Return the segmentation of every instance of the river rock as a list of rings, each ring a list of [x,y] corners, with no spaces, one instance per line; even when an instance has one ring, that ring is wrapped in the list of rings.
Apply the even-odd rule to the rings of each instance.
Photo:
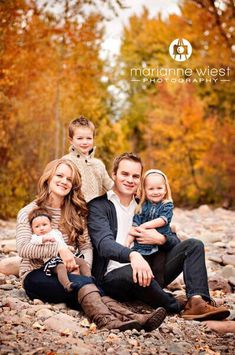
[[[21,260],[22,259],[18,256],[15,256],[11,257],[7,257],[3,259],[0,260],[0,273],[7,275],[12,275],[19,276],[19,268]]]
[[[201,322],[207,325],[206,326],[210,329],[214,331],[222,334],[229,333],[235,333],[235,321],[230,321],[224,320],[226,321],[207,321]]]
[[[70,316],[63,313],[59,313],[45,320],[44,323],[45,324],[47,328],[49,328],[61,333],[68,332],[81,332],[85,329],[79,325],[74,319],[74,318]]]
[[[234,248],[235,250],[235,240],[232,240],[228,242],[227,246],[230,248]]]
[[[233,286],[235,286],[235,277],[233,276],[228,279],[229,283]]]
[[[203,215],[207,215],[211,213],[212,212],[209,206],[207,205],[202,205],[197,209],[199,210],[197,210],[199,214]]]
[[[208,255],[208,259],[212,261],[217,263],[222,264],[223,260],[222,261],[222,256],[217,254],[213,254],[209,256]]]
[[[16,252],[16,239],[11,239],[7,240],[2,240],[0,241],[0,245],[1,251],[5,253]]]
[[[214,243],[222,241],[223,235],[220,233],[214,233],[207,231],[206,230],[203,234],[203,235],[196,237],[201,240],[206,244]]]
[[[235,268],[231,265],[227,265],[223,267],[221,272],[221,276],[222,276],[227,279],[231,278],[229,277],[234,277],[235,275]]]
[[[231,265],[235,266],[235,255],[230,255],[226,254],[222,256],[222,258],[224,265]]]
[[[41,320],[45,320],[53,316],[54,314],[55,313],[51,310],[47,308],[43,308],[39,309],[36,313],[36,317]]]
[[[225,293],[227,293],[231,292],[231,288],[228,282],[223,277],[219,276],[215,275],[217,276],[209,276],[208,279],[209,289],[213,291],[216,290],[221,290]]]
[[[9,309],[20,311],[24,309],[25,309],[29,308],[29,304],[27,302],[23,302],[20,300],[16,298],[12,297],[8,297],[6,300],[7,305],[11,308]]]

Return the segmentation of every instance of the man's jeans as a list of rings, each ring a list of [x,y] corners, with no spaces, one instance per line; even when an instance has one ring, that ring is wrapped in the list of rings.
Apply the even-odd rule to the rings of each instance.
[[[200,295],[209,300],[210,298],[207,279],[207,272],[205,264],[205,259],[204,246],[202,242],[196,239],[189,239],[180,243],[166,253],[164,279],[164,287],[171,283],[183,270],[183,275],[186,288],[186,294],[188,298],[194,295]],[[130,265],[126,265],[126,266],[113,270],[106,275],[101,286],[107,294],[114,298],[124,301],[136,299],[140,300],[155,308],[161,306],[165,308],[168,312],[177,313],[181,312],[181,306],[171,293],[165,292],[155,279],[152,280],[150,286],[144,287],[134,284],[132,274],[132,269]],[[155,269],[153,274],[157,275],[157,270]],[[152,256],[157,258],[157,253]]]

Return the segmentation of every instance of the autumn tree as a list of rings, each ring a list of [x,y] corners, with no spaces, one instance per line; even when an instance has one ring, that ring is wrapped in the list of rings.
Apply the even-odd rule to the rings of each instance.
[[[57,1],[9,0],[0,2],[1,65],[0,90],[1,109],[0,122],[1,133],[0,152],[1,163],[0,168],[1,181],[0,190],[0,217],[14,216],[19,208],[30,200],[36,191],[36,183],[46,163],[51,160],[64,154],[67,149],[67,127],[70,120],[82,114],[92,119],[97,127],[97,140],[100,148],[98,152],[105,161],[109,161],[112,154],[112,148],[109,144],[109,137],[113,136],[112,130],[111,113],[109,107],[110,94],[108,93],[107,86],[102,80],[104,73],[104,63],[100,58],[99,54],[103,37],[102,14],[97,11],[99,1],[75,1],[61,0]],[[107,4],[108,8],[113,12],[123,5],[120,1],[110,0]]]
[[[116,85],[123,85],[127,98],[127,102],[120,121],[129,143],[129,148],[140,153],[144,159],[146,168],[156,167],[164,170],[169,175],[172,185],[175,199],[178,203],[195,205],[201,203],[219,203],[229,196],[234,196],[235,190],[232,176],[233,170],[231,166],[233,147],[224,143],[228,141],[228,134],[234,135],[234,65],[233,56],[234,48],[232,44],[234,37],[234,6],[231,1],[206,1],[181,1],[180,5],[181,15],[174,14],[163,20],[160,15],[150,19],[146,8],[140,16],[133,16],[130,20],[129,25],[125,28],[118,65],[119,75],[119,81]],[[210,68],[228,70],[225,82],[217,75],[217,82],[210,80],[206,80],[199,82],[185,82],[185,74],[180,74],[176,77],[182,79],[182,83],[163,80],[161,84],[143,80],[143,75],[136,76],[137,81],[133,82],[131,75],[131,68],[164,68],[181,69],[192,68],[192,80],[196,77],[195,73],[197,68],[206,68],[210,72],[204,78],[211,77]],[[170,43],[177,38],[185,38],[191,42],[193,53],[190,59],[184,62],[176,62],[170,57],[168,50]],[[152,79],[159,79],[161,75],[155,74]],[[219,135],[223,135],[223,141],[218,140]],[[217,187],[221,180],[221,188]],[[168,78],[173,78],[169,73]]]

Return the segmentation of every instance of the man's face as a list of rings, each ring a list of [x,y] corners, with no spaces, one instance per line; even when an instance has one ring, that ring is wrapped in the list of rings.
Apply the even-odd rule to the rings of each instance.
[[[116,174],[113,173],[112,175],[114,182],[114,190],[119,197],[123,197],[132,196],[135,194],[140,183],[141,175],[141,164],[137,162],[135,162],[131,160],[123,159],[119,164],[118,169]]]

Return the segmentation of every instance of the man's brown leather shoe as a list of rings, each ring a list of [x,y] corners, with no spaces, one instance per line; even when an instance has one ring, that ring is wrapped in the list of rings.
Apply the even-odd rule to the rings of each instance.
[[[188,301],[183,312],[181,314],[184,319],[189,320],[207,320],[211,319],[216,320],[221,320],[227,318],[230,314],[230,312],[226,307],[222,306],[218,306],[210,304],[204,300],[200,297],[191,297]]]

